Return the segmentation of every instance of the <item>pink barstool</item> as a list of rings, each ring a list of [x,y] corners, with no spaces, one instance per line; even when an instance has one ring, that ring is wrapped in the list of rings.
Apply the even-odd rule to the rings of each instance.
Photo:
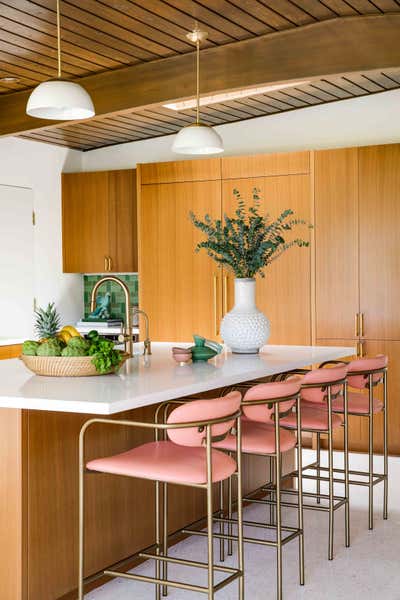
[[[223,397],[210,400],[199,400],[185,403],[172,411],[165,423],[150,423],[94,418],[85,423],[80,432],[79,449],[79,600],[84,599],[84,523],[85,473],[96,472],[153,480],[155,484],[155,515],[156,519],[155,553],[139,553],[137,557],[155,560],[155,577],[127,573],[106,569],[103,575],[156,584],[156,599],[160,599],[162,586],[166,590],[169,586],[207,594],[209,600],[213,600],[215,592],[238,578],[239,584],[239,600],[244,599],[243,568],[242,505],[238,500],[238,568],[214,565],[213,548],[213,483],[236,476],[240,499],[242,482],[241,467],[241,431],[240,410],[241,396],[239,392],[232,392]],[[204,562],[193,561],[167,556],[161,543],[160,483],[170,483],[203,489],[207,492],[208,561]],[[156,441],[144,444],[117,455],[92,460],[85,464],[85,437],[89,427],[100,423],[112,426],[150,428],[156,431]],[[203,586],[169,580],[161,576],[161,564],[169,562],[208,570],[208,586]],[[213,442],[220,440],[228,434],[233,426],[236,431],[236,460],[225,453],[213,448]],[[224,580],[214,584],[214,570],[227,574]],[[158,431],[166,431],[169,439],[158,441]]]
[[[331,368],[321,368],[308,371],[303,370],[298,372],[304,375],[301,384],[301,432],[316,433],[319,437],[326,434],[328,438],[328,477],[320,477],[320,456],[317,454],[317,461],[302,468],[298,466],[297,470],[287,474],[285,478],[295,477],[316,480],[317,484],[316,493],[305,491],[304,496],[317,498],[317,504],[304,504],[305,509],[325,511],[329,513],[328,559],[333,560],[334,522],[334,512],[344,505],[345,509],[345,546],[350,547],[349,483],[348,445],[347,384],[347,365],[341,364]],[[344,480],[345,496],[336,496],[334,490],[333,432],[343,426],[344,440]],[[296,427],[296,417],[293,413],[279,420],[282,428],[292,429]],[[343,416],[333,412],[333,403],[341,399],[343,403]],[[329,485],[329,491],[327,495],[320,492],[320,481],[326,481]],[[283,489],[284,494],[296,494],[295,490]],[[322,498],[328,501],[328,506],[319,505]],[[288,502],[287,506],[296,505]],[[272,488],[268,484],[265,489]]]
[[[264,522],[244,521],[244,526],[276,531],[276,540],[268,540],[244,536],[243,542],[276,548],[277,558],[277,599],[282,600],[282,550],[284,545],[294,539],[298,538],[299,546],[299,584],[304,585],[304,553],[302,484],[300,476],[297,492],[298,498],[298,520],[297,527],[290,527],[282,524],[281,491],[282,454],[295,448],[297,440],[297,457],[300,473],[302,469],[300,422],[300,378],[296,377],[289,381],[281,382],[272,382],[255,385],[246,391],[242,404],[244,416],[242,420],[242,437],[241,450],[243,454],[265,456],[275,463],[276,476],[275,501],[254,497],[260,489],[242,498],[246,501],[271,505],[272,501],[276,508],[276,519],[273,524]],[[230,490],[228,502],[228,516],[217,519],[220,523],[228,525],[228,534],[220,533],[217,537],[228,540],[228,551],[230,555],[232,541],[237,538],[232,534],[232,526],[236,521],[232,516],[232,494]],[[297,421],[298,441],[294,432],[282,429],[280,425],[281,418],[291,412],[296,405],[296,412],[294,416]],[[225,450],[231,453],[236,452],[237,442],[235,434],[231,433],[222,440],[215,443],[214,447]]]
[[[368,446],[368,471],[361,471],[349,470],[349,474],[364,478],[364,480],[350,479],[350,485],[367,486],[369,495],[368,525],[371,531],[373,527],[374,486],[382,482],[384,486],[383,517],[386,521],[388,517],[388,446],[387,423],[387,371],[388,357],[384,355],[378,355],[374,357],[357,359],[347,363],[348,369],[348,386],[354,389],[348,392],[348,414],[354,416],[368,418],[369,441]],[[374,473],[374,417],[379,413],[383,413],[383,448],[384,464],[383,473]],[[338,398],[332,401],[332,409],[334,413],[343,414],[344,410],[343,398]],[[383,389],[383,401],[376,397],[374,392],[381,385]],[[320,366],[325,366],[329,364],[339,364],[339,361],[329,361]],[[343,470],[335,468],[335,472],[343,474]],[[321,441],[317,439],[317,446]],[[368,394],[361,393],[367,390]]]

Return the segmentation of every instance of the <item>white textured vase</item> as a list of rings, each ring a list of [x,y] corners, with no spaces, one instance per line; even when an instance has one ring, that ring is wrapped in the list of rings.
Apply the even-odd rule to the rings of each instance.
[[[257,309],[255,301],[255,294],[256,284],[255,279],[249,278],[236,278],[234,283],[235,285],[235,304],[233,309],[224,316],[221,325],[221,336],[225,344],[235,353],[242,353],[247,354],[258,353],[260,348],[267,343],[270,335],[270,322],[262,312]]]

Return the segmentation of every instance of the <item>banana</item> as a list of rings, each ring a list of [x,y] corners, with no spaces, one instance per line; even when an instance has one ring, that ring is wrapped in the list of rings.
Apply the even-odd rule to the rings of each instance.
[[[71,337],[82,337],[80,333],[76,330],[76,328],[70,325],[68,325],[63,327],[62,331],[65,331],[69,333]]]
[[[63,341],[66,345],[68,342],[70,338],[71,340],[72,335],[66,329],[62,329],[61,331],[57,333],[57,337]]]

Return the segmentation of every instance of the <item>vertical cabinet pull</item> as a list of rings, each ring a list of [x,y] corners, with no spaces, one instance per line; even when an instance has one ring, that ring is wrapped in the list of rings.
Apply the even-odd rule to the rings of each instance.
[[[109,266],[108,270],[111,271],[112,271],[112,259],[109,255],[108,260],[108,266]]]
[[[359,321],[359,313],[355,313],[355,337],[359,337],[360,336]]]
[[[362,341],[357,341],[357,358],[363,358],[364,354],[363,350],[363,346],[364,342]]]
[[[219,335],[218,320],[217,302],[218,286],[218,278],[216,274],[214,274],[213,277],[213,288],[214,310],[214,332],[217,337]]]
[[[104,256],[104,271],[107,272],[108,270],[108,257],[106,256]]]
[[[360,336],[363,337],[364,335],[364,313],[360,313]]]
[[[224,315],[227,314],[228,310],[228,276],[225,275],[223,279],[223,283],[224,287],[223,289],[224,301]]]

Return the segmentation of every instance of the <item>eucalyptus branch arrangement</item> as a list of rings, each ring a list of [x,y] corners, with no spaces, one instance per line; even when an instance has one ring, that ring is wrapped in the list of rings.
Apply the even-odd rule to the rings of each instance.
[[[309,242],[299,238],[289,241],[285,239],[286,233],[299,225],[312,226],[302,219],[292,218],[295,212],[290,209],[285,209],[275,221],[267,214],[261,214],[261,202],[258,189],[254,188],[252,194],[253,204],[247,207],[238,190],[234,188],[233,193],[237,201],[237,208],[232,218],[225,214],[223,220],[219,219],[213,220],[207,213],[202,222],[190,211],[190,217],[193,224],[208,238],[196,245],[196,252],[205,249],[210,257],[222,266],[229,268],[237,278],[252,278],[258,274],[265,278],[264,269],[287,250],[294,246],[303,247],[309,246]]]

